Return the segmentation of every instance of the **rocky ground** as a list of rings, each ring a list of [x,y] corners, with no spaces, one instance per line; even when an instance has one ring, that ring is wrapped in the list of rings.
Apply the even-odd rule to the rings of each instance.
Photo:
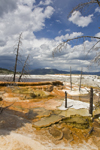
[[[79,90],[79,75],[77,78],[73,76],[73,82],[72,91],[70,90],[69,77],[59,75],[53,78],[53,76],[47,76],[46,80],[52,77],[54,81],[56,77],[57,80],[63,81],[63,86],[61,82],[57,82],[57,84],[53,84],[55,83],[50,81],[48,85],[47,82],[43,82],[43,84],[38,83],[34,85],[24,83],[16,86],[11,83],[7,84],[3,84],[0,82],[0,124],[0,150],[41,150],[68,150],[72,149],[74,150],[78,149],[84,150],[88,149],[89,150],[100,150],[100,118],[99,120],[100,112],[99,93],[99,77],[95,76],[85,76],[82,85],[80,93]],[[91,86],[94,87],[94,109],[93,116],[89,114],[89,99],[90,83],[91,81]],[[64,100],[65,95],[65,91],[67,91],[68,101],[68,107],[70,108],[65,109]],[[40,76],[40,78],[44,78],[44,76]],[[93,86],[92,85],[93,80]]]

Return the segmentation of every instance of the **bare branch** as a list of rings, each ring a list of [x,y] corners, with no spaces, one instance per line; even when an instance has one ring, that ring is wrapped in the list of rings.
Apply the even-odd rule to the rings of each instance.
[[[71,38],[73,39],[68,39],[68,40],[61,43],[54,49],[52,53],[52,54],[54,58],[54,53],[55,55],[56,51],[60,51],[59,52],[65,47],[63,46],[66,46],[68,42],[78,39],[82,39],[83,38],[84,39],[85,38],[98,39],[99,39],[99,40],[94,46],[98,43],[100,42],[100,38],[100,37],[90,36],[78,36],[80,37]],[[93,48],[92,46],[91,50]]]
[[[92,63],[96,62],[94,63],[98,63],[99,66],[100,63],[100,52],[98,53],[97,54],[92,61]]]
[[[27,61],[29,57],[29,55],[28,55],[25,62],[21,72],[21,74],[18,80],[19,83],[20,81],[22,76],[26,65],[27,65]]]
[[[88,52],[89,53],[100,41],[100,40],[96,42],[93,46]]]
[[[69,13],[68,18],[75,10],[79,11],[77,10],[81,10],[85,7],[91,5],[89,4],[93,4],[97,3],[100,7],[100,1],[98,0],[90,0],[90,1],[83,3],[81,3],[72,9],[73,10]]]
[[[80,36],[75,38],[69,39],[63,43],[67,42],[66,43],[72,40],[82,38],[88,38],[99,39],[100,41],[100,37],[90,36]]]
[[[100,6],[100,1],[98,0],[96,0],[99,6]]]

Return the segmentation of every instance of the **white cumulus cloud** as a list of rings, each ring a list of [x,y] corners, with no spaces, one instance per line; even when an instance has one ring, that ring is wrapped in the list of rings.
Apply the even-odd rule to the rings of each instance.
[[[45,2],[41,1],[40,1],[39,5],[50,5],[52,2],[52,0],[45,0]]]
[[[79,26],[80,27],[85,27],[89,25],[92,21],[93,14],[86,16],[85,17],[81,15],[82,14],[78,11],[74,11],[69,19],[69,21],[70,21]]]
[[[84,59],[85,56],[83,52],[84,48],[82,44],[76,46],[72,46],[68,43],[66,48],[62,49],[61,53],[58,52],[55,57],[54,59],[52,56],[52,52],[55,47],[61,42],[68,39],[74,38],[78,36],[82,36],[84,34],[81,32],[73,32],[70,34],[66,34],[65,32],[65,35],[57,36],[53,39],[51,38],[45,38],[40,36],[41,38],[36,37],[34,33],[34,32],[41,31],[46,25],[45,21],[46,19],[50,19],[54,12],[54,8],[50,5],[52,1],[51,0],[47,0],[41,1],[41,5],[35,5],[36,0],[19,0],[14,2],[14,0],[9,0],[9,4],[7,0],[1,0],[0,3],[0,63],[5,65],[4,66],[4,67],[11,66],[13,66],[14,62],[14,45],[17,44],[18,37],[21,32],[22,32],[22,45],[20,51],[20,55],[21,53],[24,59],[28,54],[30,54],[32,58],[31,63],[31,68],[33,69],[34,67],[38,68],[39,67],[43,67],[48,66],[46,67],[56,68],[60,70],[65,70],[69,68],[69,64],[74,67],[72,68],[79,67],[81,66],[86,67],[89,62],[89,61]],[[88,41],[84,43],[87,50],[94,45],[93,41],[91,42]],[[94,57],[94,53],[93,53],[89,56],[89,60]],[[77,18],[82,19],[81,13]],[[88,21],[88,17],[92,18],[92,16],[86,16]],[[86,17],[83,17],[83,24],[85,23],[84,18]],[[61,34],[61,28],[58,32]],[[70,29],[66,29],[66,31],[71,31]],[[100,33],[97,33],[97,36],[100,36]],[[53,26],[52,22],[49,23]]]
[[[18,3],[21,4],[25,4],[29,6],[30,7],[34,6],[32,5],[37,1],[33,0],[19,0]]]
[[[50,6],[47,6],[44,12],[46,18],[50,18],[51,16],[54,12],[54,8]]]
[[[84,35],[83,34],[82,32],[72,32],[74,33],[64,35],[58,36],[54,39],[57,41],[61,41],[70,39],[80,36]]]
[[[96,37],[100,37],[100,32],[95,35]]]
[[[99,12],[100,14],[100,8],[98,6],[95,10],[95,12]]]
[[[12,12],[10,12],[6,14],[4,14],[2,18],[0,20],[0,32],[3,37],[3,35],[7,36],[18,34],[21,32],[27,31],[31,32],[40,31],[45,25],[45,20],[46,18],[50,18],[52,15],[54,11],[53,7],[49,6],[45,7],[47,8],[36,7],[32,12],[31,8],[25,5],[23,5],[19,4],[17,9],[13,12],[13,14],[12,16]]]
[[[0,0],[0,16],[2,16],[2,15],[7,13],[10,12],[14,11],[17,7],[17,1],[11,0],[7,1],[9,0]]]

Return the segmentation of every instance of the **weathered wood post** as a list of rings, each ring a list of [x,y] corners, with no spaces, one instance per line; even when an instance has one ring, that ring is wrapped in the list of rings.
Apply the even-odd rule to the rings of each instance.
[[[65,108],[67,108],[67,92],[65,90]]]
[[[89,113],[92,114],[93,110],[93,88],[90,88],[90,104]]]
[[[72,81],[71,70],[71,66],[70,69],[70,87],[72,91]]]
[[[81,85],[82,75],[82,70],[81,68],[81,73],[80,80],[79,91],[79,93],[81,89]]]

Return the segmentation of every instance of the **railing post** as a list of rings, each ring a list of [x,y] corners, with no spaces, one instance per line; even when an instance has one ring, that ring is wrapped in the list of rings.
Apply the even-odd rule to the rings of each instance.
[[[89,113],[92,114],[93,110],[93,88],[90,88],[90,104]]]
[[[79,91],[79,93],[81,89],[81,85],[82,75],[82,70],[81,68],[81,73],[80,80]]]
[[[71,66],[70,69],[70,86],[72,92],[72,81],[71,70]]]
[[[65,108],[67,108],[67,92],[65,90]]]

